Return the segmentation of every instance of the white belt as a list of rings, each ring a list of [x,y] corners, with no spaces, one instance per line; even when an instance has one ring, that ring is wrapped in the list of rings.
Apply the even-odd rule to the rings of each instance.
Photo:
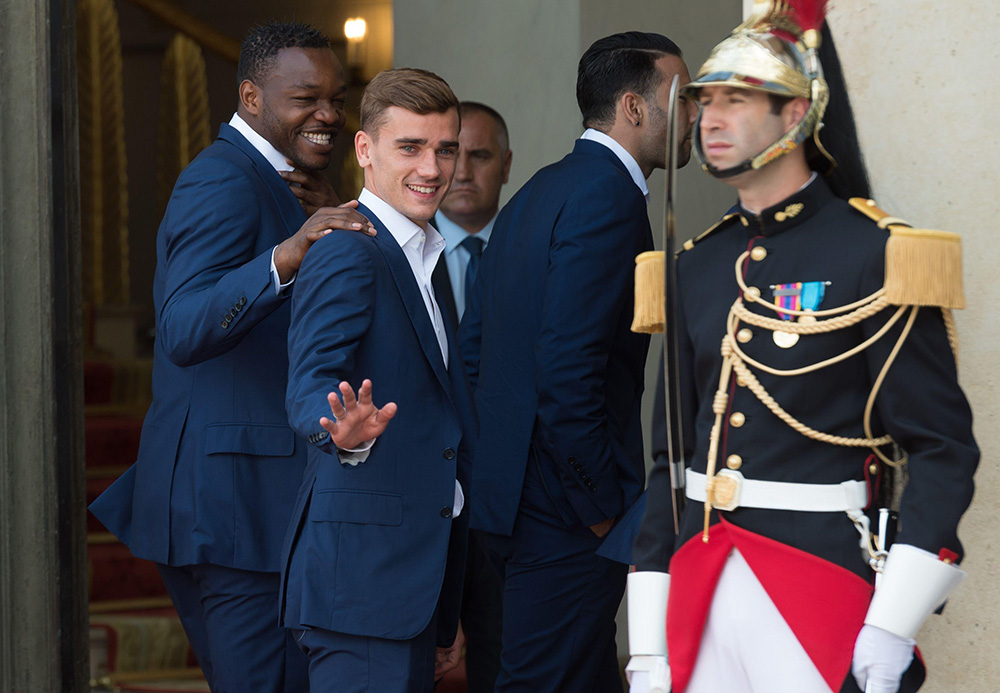
[[[724,508],[729,510],[740,507],[813,512],[859,512],[867,503],[867,488],[865,482],[856,480],[846,481],[839,484],[811,484],[745,479],[738,471],[724,470],[718,473],[720,477],[738,478],[736,497]],[[686,469],[686,496],[692,500],[702,502],[706,501],[706,475]]]

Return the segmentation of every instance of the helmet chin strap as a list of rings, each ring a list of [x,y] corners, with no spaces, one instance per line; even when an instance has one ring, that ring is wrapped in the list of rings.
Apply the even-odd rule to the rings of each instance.
[[[694,126],[693,142],[695,153],[703,169],[714,177],[721,179],[730,178],[750,170],[757,170],[799,147],[811,134],[815,139],[819,150],[835,167],[836,163],[819,142],[818,132],[822,125],[822,120],[829,98],[829,89],[821,76],[812,80],[810,105],[808,110],[795,126],[755,156],[748,158],[739,164],[725,169],[720,169],[709,163],[704,153],[700,132],[701,112]]]

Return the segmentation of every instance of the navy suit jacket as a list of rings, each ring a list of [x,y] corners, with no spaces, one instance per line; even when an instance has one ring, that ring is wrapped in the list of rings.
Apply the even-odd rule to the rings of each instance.
[[[538,172],[502,210],[497,221],[460,329],[462,352],[474,388],[480,431],[470,488],[471,527],[499,534],[511,535],[527,470],[538,474],[553,508],[568,526],[589,526],[620,515],[640,496],[645,478],[640,415],[648,337],[629,332],[633,309],[635,256],[653,246],[644,197],[621,162],[606,146],[579,139],[570,155]]]
[[[281,546],[305,462],[304,446],[296,440],[282,405],[287,375],[286,335],[289,317],[288,303],[274,292],[270,271],[272,249],[299,229],[306,216],[291,191],[267,160],[235,129],[224,123],[217,139],[179,175],[157,236],[157,264],[154,287],[157,328],[153,372],[153,401],[144,423],[137,462],[90,506],[93,513],[139,557],[173,565],[206,563],[260,571],[278,571]]]
[[[314,627],[357,635],[396,639],[414,638],[428,626],[440,597],[438,644],[451,644],[457,624],[465,557],[467,507],[457,519],[452,517],[456,477],[468,489],[465,468],[470,459],[475,427],[471,396],[451,327],[448,322],[449,366],[447,370],[419,288],[403,251],[387,228],[364,205],[358,209],[376,225],[377,237],[336,231],[312,245],[297,277],[289,336],[289,379],[286,403],[291,425],[309,444],[307,467],[289,531],[283,577],[283,622],[286,627]],[[364,378],[371,378],[376,405],[395,402],[399,412],[374,444],[366,461],[356,466],[340,464],[330,436],[319,426],[319,418],[331,415],[327,397],[343,379],[357,389]]]

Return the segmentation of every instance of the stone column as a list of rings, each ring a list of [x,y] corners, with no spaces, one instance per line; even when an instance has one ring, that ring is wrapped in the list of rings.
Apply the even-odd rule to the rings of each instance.
[[[967,555],[962,565],[969,575],[940,616],[931,616],[918,637],[929,671],[926,693],[974,693],[997,690],[1000,679],[1000,569],[995,528],[1000,507],[1000,471],[994,462],[1000,452],[1000,391],[997,387],[997,358],[1000,324],[994,311],[1000,302],[1000,286],[996,279],[1000,256],[996,230],[998,213],[996,163],[1000,158],[996,122],[1000,99],[993,77],[1000,69],[1000,45],[994,40],[1000,28],[1000,9],[990,3],[942,3],[929,0],[840,0],[830,13],[830,21],[850,92],[876,200],[881,207],[919,227],[954,231],[963,234],[967,310],[956,312],[961,344],[959,376],[975,415],[974,429],[982,454],[975,498],[958,531]]]
[[[0,119],[0,299],[0,509],[0,690],[39,692],[85,690],[87,678],[85,532],[82,433],[82,407],[79,281],[79,240],[77,207],[74,8],[73,0],[26,0],[0,3],[0,85],[3,113]]]

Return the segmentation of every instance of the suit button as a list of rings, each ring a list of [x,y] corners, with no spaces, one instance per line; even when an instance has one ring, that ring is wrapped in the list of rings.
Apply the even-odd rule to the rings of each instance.
[[[746,289],[745,296],[750,300],[756,300],[760,298],[761,292],[759,288],[751,286]]]
[[[734,470],[738,470],[742,466],[743,460],[739,455],[734,454],[727,457],[726,464],[729,469]]]
[[[234,311],[238,313],[238,312],[242,310],[242,305],[239,303],[238,303],[234,305]]]
[[[578,463],[575,463],[572,468],[577,472],[580,473],[582,472],[582,465]]]
[[[247,300],[244,295],[239,301],[239,305],[242,306],[243,306],[246,304]]]
[[[758,262],[763,260],[767,255],[767,251],[764,247],[760,246],[756,246],[752,248],[750,255],[753,260]]]
[[[227,329],[229,325],[229,321],[224,319],[221,323],[221,327],[224,329]]]
[[[226,316],[227,321],[232,321],[234,318],[234,316],[232,312],[228,312]]]
[[[753,335],[752,331],[748,328],[743,328],[738,331],[736,336],[738,341],[741,343],[746,343],[752,340]]]
[[[443,451],[443,457],[448,460],[453,460],[456,456],[455,450],[449,447]]]
[[[731,426],[738,428],[743,426],[746,422],[746,418],[744,414],[740,412],[734,412],[730,417],[729,422]]]
[[[587,484],[587,488],[592,492],[596,492],[596,487],[592,482],[588,482]]]
[[[441,509],[440,514],[442,518],[452,518],[452,507],[445,507]]]

